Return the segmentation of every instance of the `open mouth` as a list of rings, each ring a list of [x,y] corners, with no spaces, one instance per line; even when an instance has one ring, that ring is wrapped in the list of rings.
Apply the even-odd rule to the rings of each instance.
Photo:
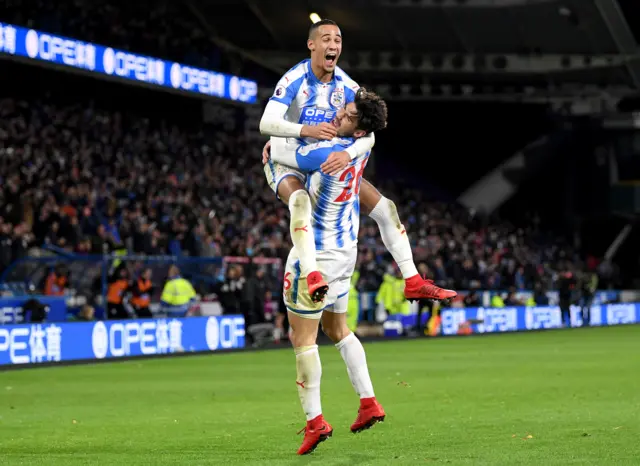
[[[334,66],[337,60],[337,53],[331,52],[330,52],[325,55],[325,64],[328,66]]]
[[[340,125],[339,121],[337,117],[335,117],[331,122],[331,123],[334,127],[338,128]]]

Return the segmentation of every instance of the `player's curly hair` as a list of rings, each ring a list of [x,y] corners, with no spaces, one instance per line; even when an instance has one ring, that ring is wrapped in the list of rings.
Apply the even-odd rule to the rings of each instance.
[[[374,132],[383,129],[387,126],[387,118],[388,114],[386,102],[379,96],[373,92],[369,91],[364,88],[360,88],[356,93],[355,102],[358,114],[358,129],[364,130],[368,133]]]

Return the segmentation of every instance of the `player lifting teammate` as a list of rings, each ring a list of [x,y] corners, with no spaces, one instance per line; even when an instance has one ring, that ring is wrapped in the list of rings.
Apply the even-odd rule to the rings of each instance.
[[[309,171],[307,186],[311,205],[315,212],[311,224],[316,232],[317,258],[319,270],[328,281],[329,290],[324,303],[312,300],[306,290],[307,283],[301,271],[301,257],[296,245],[291,249],[285,269],[284,300],[288,310],[292,342],[296,356],[298,394],[307,419],[304,440],[297,454],[311,453],[318,444],[332,435],[333,428],[323,418],[320,397],[321,365],[316,342],[319,322],[321,321],[323,330],[333,341],[344,359],[351,382],[360,399],[358,415],[350,429],[355,433],[385,419],[385,412],[376,400],[368,370],[364,348],[356,336],[347,328],[346,319],[350,281],[356,264],[359,221],[359,193],[363,173],[370,152],[355,157],[346,167],[333,176],[322,173],[319,167],[327,161],[331,153],[350,148],[366,135],[386,127],[387,107],[378,96],[361,89],[354,100],[338,112],[332,123],[338,137],[330,141],[325,141],[299,146],[296,151],[297,165]]]
[[[339,28],[333,21],[323,20],[311,26],[307,43],[312,57],[297,64],[281,78],[266,108],[260,124],[261,133],[272,137],[265,147],[263,162],[267,161],[269,149],[271,145],[271,159],[265,166],[265,173],[270,184],[280,199],[289,205],[291,217],[290,230],[293,243],[300,257],[301,276],[305,278],[308,292],[312,300],[321,302],[328,291],[327,279],[319,272],[315,253],[320,233],[312,228],[311,219],[319,214],[317,206],[312,212],[310,198],[303,185],[306,174],[278,160],[295,159],[294,150],[300,144],[322,140],[329,141],[337,135],[336,128],[330,123],[338,110],[353,101],[359,85],[336,65],[342,50],[342,36]],[[437,287],[431,280],[424,279],[418,274],[405,228],[400,221],[395,204],[383,196],[367,180],[362,180],[360,192],[360,204],[363,211],[376,221],[380,230],[383,242],[398,265],[405,280],[405,297],[410,300],[423,299],[447,299],[456,296],[455,292]],[[374,136],[371,132],[347,148],[331,154],[321,168],[324,173],[334,175],[341,172],[349,164],[370,151],[375,141]]]

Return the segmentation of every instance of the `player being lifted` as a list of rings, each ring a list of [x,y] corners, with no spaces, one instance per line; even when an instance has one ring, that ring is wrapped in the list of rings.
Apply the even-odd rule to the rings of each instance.
[[[260,133],[273,137],[265,147],[263,158],[267,158],[270,145],[272,159],[264,168],[269,183],[276,193],[289,207],[291,217],[290,230],[293,243],[300,257],[301,276],[305,279],[305,291],[314,301],[321,302],[328,291],[327,281],[318,270],[316,258],[316,249],[323,250],[322,230],[314,230],[311,225],[311,219],[322,214],[322,206],[316,206],[312,212],[309,195],[304,188],[305,174],[294,168],[278,162],[279,157],[287,158],[284,152],[293,150],[298,144],[325,140],[329,141],[336,136],[336,128],[330,123],[338,110],[353,101],[359,87],[337,64],[342,48],[342,35],[336,23],[330,20],[323,20],[311,25],[307,45],[311,53],[311,58],[301,62],[288,71],[278,83],[273,95],[267,105],[260,123]],[[405,280],[405,297],[410,300],[423,299],[448,299],[456,296],[455,292],[437,287],[431,280],[422,279],[414,263],[410,244],[406,231],[399,218],[395,204],[383,196],[367,180],[361,180],[360,203],[363,211],[377,222],[384,244],[398,265]],[[358,157],[369,153],[375,141],[373,133],[369,133],[344,150],[336,151],[330,155],[321,168],[327,174],[336,174]],[[324,228],[321,221],[319,228]]]
[[[347,328],[346,315],[350,282],[357,260],[357,241],[359,225],[359,193],[363,172],[368,160],[369,152],[357,156],[334,176],[321,173],[320,166],[327,161],[331,153],[350,148],[366,135],[386,127],[387,105],[376,95],[361,89],[353,101],[338,112],[332,123],[338,137],[330,141],[325,141],[299,146],[295,153],[298,166],[309,171],[307,184],[310,206],[315,210],[311,222],[320,248],[317,252],[318,268],[328,282],[329,290],[323,302],[314,301],[306,291],[307,284],[301,269],[301,255],[295,244],[290,252],[285,269],[284,300],[288,310],[292,342],[296,356],[298,394],[307,419],[304,440],[297,454],[311,453],[318,444],[332,435],[333,428],[323,418],[320,397],[321,364],[316,341],[320,320],[323,330],[332,340],[344,359],[351,382],[360,399],[358,415],[350,430],[355,433],[368,428],[385,418],[385,412],[376,400],[368,370],[364,348],[357,337]]]

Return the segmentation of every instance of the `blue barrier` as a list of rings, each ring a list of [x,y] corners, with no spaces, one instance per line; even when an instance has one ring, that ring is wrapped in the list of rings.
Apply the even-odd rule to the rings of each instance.
[[[257,99],[257,82],[244,78],[192,67],[172,62],[65,37],[12,25],[0,23],[0,53],[41,61],[103,75],[117,77],[141,83],[240,102],[255,103]]]
[[[153,319],[118,321],[102,321],[77,323],[14,325],[0,327],[0,365],[25,364],[79,360],[97,360],[124,357],[175,353],[182,352],[202,352],[245,347],[244,317],[237,315],[228,316],[180,318],[172,319]]]
[[[14,324],[23,322],[24,318],[23,305],[30,299],[35,299],[49,308],[47,315],[47,322],[63,322],[67,320],[67,314],[66,297],[62,296],[58,297],[32,295],[34,296],[27,296],[0,298],[0,325],[7,324]]]
[[[377,292],[362,292],[359,294],[360,310],[360,320],[363,321],[367,320],[371,322],[375,320],[374,315],[377,305],[375,301]],[[626,291],[616,290],[599,290],[594,293],[593,305],[603,305],[618,302],[622,299],[622,295]],[[493,290],[483,291],[476,291],[480,299],[480,302],[483,307],[491,307],[491,298],[496,295],[503,295],[508,292],[505,290]],[[545,292],[551,306],[557,306],[559,302],[559,295],[557,289]],[[515,293],[516,298],[523,302],[532,297],[534,292],[530,290],[520,290]],[[468,290],[457,290],[459,296],[463,297],[471,292]],[[638,299],[637,297],[631,297],[627,296],[626,300],[630,301]],[[414,322],[416,317],[411,317]]]
[[[619,301],[621,292],[618,290],[598,290],[594,293],[593,304],[605,304]],[[491,306],[491,298],[496,295],[503,295],[507,293],[507,290],[493,290],[489,291],[480,291],[483,306]],[[545,293],[549,301],[549,305],[557,305],[559,302],[559,292],[556,290],[550,290]],[[530,290],[519,290],[514,293],[516,298],[523,302],[530,298],[535,294]],[[468,291],[460,291],[459,294],[468,294]]]
[[[447,335],[457,334],[460,324],[466,322],[471,322],[472,333],[487,333],[560,328],[565,324],[575,328],[583,325],[580,306],[570,306],[570,322],[562,322],[560,307],[554,306],[548,307],[521,307],[449,309],[442,310],[442,334]],[[589,326],[603,326],[640,323],[640,303],[625,303],[621,304],[597,305],[591,307]]]
[[[573,305],[570,309],[570,322],[563,322],[560,308],[556,306],[536,307],[474,308],[449,308],[441,310],[441,334],[446,335],[457,335],[462,324],[469,325],[473,333],[493,333],[560,328],[566,325],[573,327],[580,327],[584,325],[580,307]],[[640,303],[624,303],[622,304],[594,305],[590,309],[590,326],[604,326],[640,323]],[[417,314],[412,315],[391,315],[384,324],[385,336],[399,336],[407,328],[415,327],[417,323]],[[430,315],[425,313],[421,318],[423,326],[427,324]]]

